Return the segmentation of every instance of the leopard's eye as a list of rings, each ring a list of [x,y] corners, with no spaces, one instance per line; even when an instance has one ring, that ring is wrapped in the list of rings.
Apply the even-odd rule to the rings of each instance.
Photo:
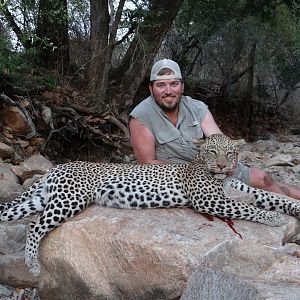
[[[212,157],[217,156],[218,152],[217,150],[211,149],[210,149],[208,153],[209,156],[214,156]]]

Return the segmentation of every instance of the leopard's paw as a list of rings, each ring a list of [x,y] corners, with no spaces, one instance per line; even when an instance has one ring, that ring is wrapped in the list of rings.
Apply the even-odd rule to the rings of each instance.
[[[269,226],[281,226],[285,224],[286,224],[286,220],[283,214],[276,212],[263,211],[257,216],[256,220],[257,222],[262,223]]]
[[[34,276],[38,276],[40,273],[40,266],[38,261],[36,257],[31,257],[29,258],[25,256],[25,262],[29,269],[29,270],[33,275]]]

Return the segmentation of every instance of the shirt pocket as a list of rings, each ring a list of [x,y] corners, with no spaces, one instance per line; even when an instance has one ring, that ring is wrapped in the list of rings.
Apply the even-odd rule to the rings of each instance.
[[[193,138],[194,139],[198,139],[203,137],[203,132],[200,123],[197,121],[193,121],[195,122],[190,122],[186,124],[181,129],[182,136],[186,141],[191,142]]]
[[[162,131],[156,134],[156,138],[159,144],[164,144],[169,143],[179,138],[180,137],[180,133],[176,128],[176,132],[175,130],[166,131]]]

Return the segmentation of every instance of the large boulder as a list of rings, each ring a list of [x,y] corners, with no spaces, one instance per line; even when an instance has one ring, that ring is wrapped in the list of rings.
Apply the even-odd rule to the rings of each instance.
[[[234,221],[234,228],[237,233],[224,222],[216,218],[212,221],[190,209],[125,210],[106,208],[93,205],[83,212],[53,231],[42,241],[40,249],[40,259],[42,266],[42,272],[39,278],[39,292],[42,299],[175,299],[181,296],[192,273],[200,267],[207,266],[212,267],[216,270],[225,271],[232,275],[245,276],[249,279],[272,282],[273,278],[276,285],[283,277],[286,283],[300,284],[300,259],[281,246],[294,235],[299,222],[294,218],[286,216],[287,224],[281,227],[275,228],[247,221]],[[279,265],[283,260],[290,263]],[[275,273],[279,268],[281,276]],[[292,244],[300,250],[299,245]]]

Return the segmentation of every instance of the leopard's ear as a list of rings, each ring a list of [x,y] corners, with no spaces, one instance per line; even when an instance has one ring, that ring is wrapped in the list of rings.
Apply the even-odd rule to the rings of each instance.
[[[239,139],[235,140],[232,140],[236,146],[242,146],[240,145],[246,144],[246,143],[245,139]]]
[[[198,147],[202,146],[205,142],[205,139],[198,138],[194,138],[193,140],[192,138],[192,142]]]

